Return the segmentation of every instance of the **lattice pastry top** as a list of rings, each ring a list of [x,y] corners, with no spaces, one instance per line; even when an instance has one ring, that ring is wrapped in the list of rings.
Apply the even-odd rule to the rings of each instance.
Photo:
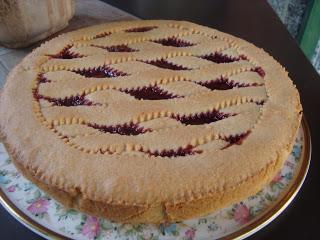
[[[44,44],[24,59],[10,74],[1,96],[0,107],[1,131],[18,167],[31,179],[65,204],[95,214],[126,222],[151,222],[174,221],[209,212],[257,191],[278,171],[291,148],[301,118],[301,109],[298,93],[282,67],[265,52],[242,40],[218,31],[187,22],[169,21],[132,21],[110,23],[83,29],[60,36]]]

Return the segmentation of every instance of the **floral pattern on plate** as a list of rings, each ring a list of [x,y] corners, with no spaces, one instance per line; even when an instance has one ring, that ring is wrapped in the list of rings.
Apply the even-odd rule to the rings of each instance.
[[[174,224],[162,224],[159,226],[148,224],[139,224],[135,225],[114,223],[105,219],[90,216],[72,209],[66,209],[61,205],[29,181],[24,178],[17,170],[11,161],[3,145],[0,142],[0,187],[10,201],[29,217],[37,222],[46,228],[72,239],[115,239],[160,240],[179,239],[183,240],[204,239],[213,239],[222,237],[233,233],[241,229],[247,225],[257,220],[262,214],[271,209],[274,204],[281,198],[282,193],[285,193],[300,168],[301,156],[301,151],[303,147],[303,130],[300,128],[292,151],[281,170],[274,178],[271,183],[255,195],[221,210],[206,216]]]

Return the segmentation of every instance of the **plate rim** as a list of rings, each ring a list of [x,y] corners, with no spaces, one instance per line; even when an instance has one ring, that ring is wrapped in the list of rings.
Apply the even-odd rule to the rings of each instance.
[[[250,236],[256,232],[260,230],[266,226],[270,223],[277,217],[288,207],[295,197],[301,188],[304,182],[308,172],[311,160],[312,147],[310,129],[306,119],[304,115],[302,117],[301,125],[303,129],[304,141],[305,145],[302,158],[303,160],[301,164],[300,171],[297,175],[295,181],[293,182],[288,190],[282,197],[270,210],[265,212],[260,218],[248,225],[242,228],[235,232],[218,239],[222,240],[226,240],[233,239],[240,240]]]
[[[257,220],[233,233],[227,235],[220,238],[218,238],[222,240],[237,239],[243,239],[253,234],[266,226],[282,213],[290,204],[293,200],[301,188],[304,182],[307,175],[310,164],[311,158],[312,148],[310,130],[309,126],[306,119],[303,114],[301,124],[303,130],[304,142],[305,145],[302,158],[303,160],[301,164],[300,170],[294,182],[293,182],[288,190],[274,206],[268,211],[267,211],[260,217]],[[48,239],[66,239],[66,237],[42,225],[34,220],[28,216],[13,203],[6,195],[0,187],[0,203],[7,211],[12,216],[19,222],[32,231],[41,236]]]

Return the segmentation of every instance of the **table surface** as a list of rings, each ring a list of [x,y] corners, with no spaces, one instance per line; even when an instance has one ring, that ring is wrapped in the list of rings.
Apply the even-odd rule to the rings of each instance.
[[[304,113],[310,125],[313,146],[311,166],[305,182],[299,193],[287,209],[274,221],[248,239],[318,239],[320,209],[320,205],[316,196],[320,181],[319,166],[320,151],[317,147],[320,143],[320,112],[318,106],[320,102],[320,77],[304,55],[295,41],[290,35],[266,1],[262,0],[178,0],[104,0],[105,2],[124,10],[142,19],[174,19],[188,20],[200,24],[212,27],[247,40],[264,49],[268,52],[284,66],[300,92]],[[43,239],[18,223],[0,206],[0,233],[1,239]]]

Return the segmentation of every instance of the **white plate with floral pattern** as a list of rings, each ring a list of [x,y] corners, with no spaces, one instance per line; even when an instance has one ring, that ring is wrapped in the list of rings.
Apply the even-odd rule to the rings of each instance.
[[[293,149],[280,172],[274,178],[271,183],[255,195],[209,215],[175,224],[163,224],[159,226],[142,224],[136,225],[114,223],[110,221],[90,216],[75,210],[65,208],[21,175],[11,161],[2,143],[0,143],[0,202],[16,219],[35,232],[48,239],[66,238],[77,239],[110,239],[167,240],[172,239],[191,240],[195,239],[244,238],[252,234],[270,222],[284,210],[297,193],[303,182],[309,166],[311,145],[308,129],[304,119],[299,131]]]

